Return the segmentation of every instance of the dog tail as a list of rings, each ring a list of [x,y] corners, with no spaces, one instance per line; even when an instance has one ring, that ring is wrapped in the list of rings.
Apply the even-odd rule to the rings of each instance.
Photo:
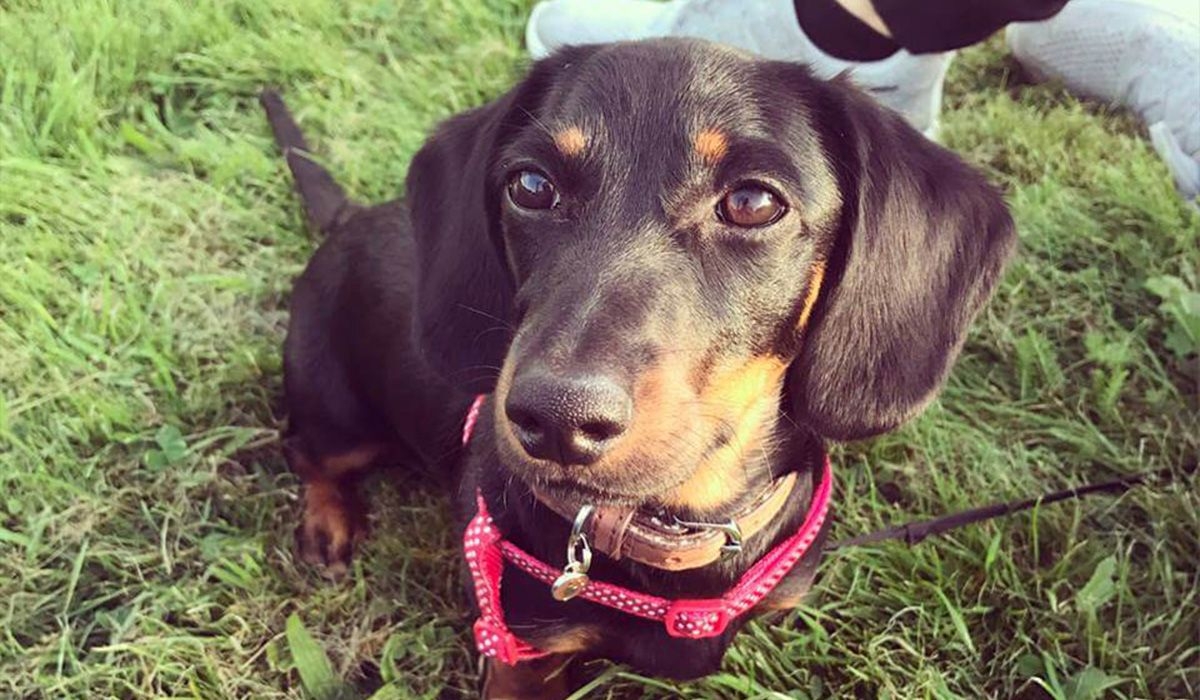
[[[259,96],[278,145],[291,171],[308,219],[313,227],[327,234],[349,203],[346,193],[327,170],[309,156],[310,150],[301,131],[280,95],[272,90],[264,90]]]

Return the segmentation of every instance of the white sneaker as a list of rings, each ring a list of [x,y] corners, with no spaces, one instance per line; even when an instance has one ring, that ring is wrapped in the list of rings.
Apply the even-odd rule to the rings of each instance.
[[[1170,168],[1179,191],[1190,200],[1200,196],[1200,3],[1195,0],[1073,0],[1059,14],[1045,22],[1014,24],[1007,30],[1007,41],[1014,55],[1035,77],[1061,80],[1071,91],[1130,107],[1148,124],[1153,146]]]
[[[803,33],[796,18],[792,0],[675,0],[655,3],[649,0],[546,0],[535,6],[526,26],[526,46],[533,58],[540,58],[565,45],[577,45],[668,36],[696,37],[732,45],[771,59],[807,64],[818,77],[827,79],[844,72],[881,103],[902,114],[916,128],[932,138],[936,135],[944,78],[952,53],[914,55],[902,50],[884,60],[871,62],[844,61],[825,54]]]

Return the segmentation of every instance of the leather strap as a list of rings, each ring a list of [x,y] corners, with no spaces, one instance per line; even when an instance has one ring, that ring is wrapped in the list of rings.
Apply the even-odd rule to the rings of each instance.
[[[626,558],[663,570],[678,571],[703,567],[720,559],[729,540],[725,532],[717,529],[688,529],[665,523],[636,509],[602,506],[596,508],[585,527],[585,533],[591,546],[614,560]],[[748,539],[763,529],[780,511],[792,495],[797,481],[797,473],[791,472],[774,480],[754,502],[732,517],[743,539]],[[583,503],[567,502],[535,489],[534,494],[542,503],[567,520],[573,520]]]

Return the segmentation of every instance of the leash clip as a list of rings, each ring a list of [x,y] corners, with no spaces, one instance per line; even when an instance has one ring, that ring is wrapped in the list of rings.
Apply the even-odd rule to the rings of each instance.
[[[588,573],[592,559],[592,551],[583,530],[594,508],[591,504],[585,504],[579,510],[574,520],[567,544],[567,562],[562,572],[551,585],[552,596],[562,603],[577,596],[590,583]]]
[[[685,521],[674,516],[674,525],[694,530],[714,530],[724,533],[727,542],[721,547],[722,555],[741,553],[743,546],[743,535],[739,525],[732,518],[725,523],[709,523]]]

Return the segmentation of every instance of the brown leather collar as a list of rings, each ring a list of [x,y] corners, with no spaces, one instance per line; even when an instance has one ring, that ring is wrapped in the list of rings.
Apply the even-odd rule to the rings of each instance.
[[[596,507],[583,528],[589,544],[615,561],[625,558],[663,570],[676,571],[698,568],[719,560],[732,544],[729,530],[735,528],[739,534],[738,543],[758,533],[777,515],[791,496],[798,478],[794,471],[773,481],[754,501],[730,519],[733,528],[715,523],[689,527],[663,521],[636,508],[606,506]],[[534,493],[538,500],[568,521],[573,520],[584,503],[575,501],[570,502],[535,489]]]

